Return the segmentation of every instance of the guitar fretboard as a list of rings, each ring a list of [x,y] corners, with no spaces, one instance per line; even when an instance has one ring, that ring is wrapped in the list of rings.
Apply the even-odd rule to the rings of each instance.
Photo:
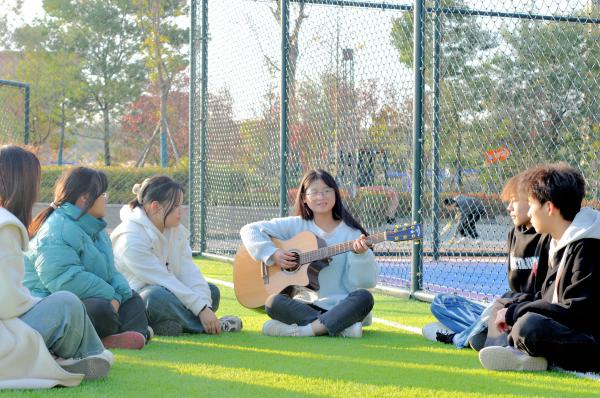
[[[335,255],[354,250],[353,249],[353,241],[349,241],[337,244],[317,249],[317,250],[300,253],[299,258],[299,264],[301,265],[310,263],[316,261],[335,256]],[[366,237],[366,241],[370,246],[386,240],[386,232],[381,232],[370,235]]]

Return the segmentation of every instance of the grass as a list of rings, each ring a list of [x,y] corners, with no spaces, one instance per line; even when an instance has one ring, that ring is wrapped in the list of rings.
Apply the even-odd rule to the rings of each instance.
[[[599,381],[578,378],[564,373],[491,372],[484,370],[479,363],[476,353],[470,350],[457,350],[450,346],[430,342],[417,335],[380,324],[367,328],[362,339],[321,338],[278,338],[261,336],[260,331],[266,315],[242,308],[235,300],[232,289],[221,286],[222,298],[219,314],[237,314],[244,320],[244,332],[217,336],[198,335],[175,338],[157,338],[141,351],[115,350],[116,362],[107,380],[85,382],[77,388],[36,391],[13,391],[0,393],[2,397],[188,397],[357,397],[502,397],[600,397]],[[433,319],[426,304],[376,294],[375,316],[407,325],[420,327]],[[231,282],[231,265],[201,258],[198,263],[206,276]]]

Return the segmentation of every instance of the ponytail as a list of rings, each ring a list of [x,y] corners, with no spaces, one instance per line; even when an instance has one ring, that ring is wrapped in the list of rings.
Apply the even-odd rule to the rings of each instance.
[[[54,203],[53,203],[37,214],[29,226],[28,229],[30,239],[34,237],[37,233],[43,224],[50,216],[54,212],[55,208]]]

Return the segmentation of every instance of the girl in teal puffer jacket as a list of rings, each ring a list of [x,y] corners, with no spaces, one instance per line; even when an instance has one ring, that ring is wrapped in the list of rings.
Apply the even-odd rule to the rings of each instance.
[[[142,300],[129,286],[125,278],[115,269],[111,242],[105,230],[107,224],[103,219],[108,198],[106,176],[103,172],[83,167],[67,170],[56,183],[53,203],[35,218],[29,232],[34,235],[27,253],[25,284],[34,295],[44,297],[61,290],[71,291],[81,299],[98,334],[106,347],[142,349],[149,334],[147,318]]]

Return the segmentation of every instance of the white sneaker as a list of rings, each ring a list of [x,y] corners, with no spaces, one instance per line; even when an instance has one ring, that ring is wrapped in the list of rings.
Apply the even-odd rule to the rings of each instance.
[[[422,328],[422,335],[427,339],[434,342],[440,342],[437,338],[437,333],[448,335],[455,333],[450,329],[440,322],[433,322],[426,325]]]
[[[286,324],[282,322],[275,320],[268,320],[263,324],[262,331],[264,335],[269,336],[300,336],[298,324]]]
[[[56,358],[56,362],[65,370],[71,373],[84,374],[84,380],[93,380],[106,377],[111,367],[114,362],[114,358],[111,352],[105,349],[102,353],[78,359],[70,358],[71,359]]]
[[[512,347],[491,346],[483,348],[479,353],[479,359],[484,368],[490,370],[503,371],[507,370],[518,371],[544,371],[548,369],[548,361],[543,357],[533,357],[524,352]]]
[[[148,325],[147,328],[147,334],[146,343],[147,343],[152,339],[154,338],[154,331],[152,327]]]
[[[236,316],[228,315],[229,316],[224,316],[219,319],[220,327],[222,332],[238,332],[242,330],[243,324],[240,318]]]
[[[356,322],[339,333],[338,336],[352,338],[361,338],[363,330],[362,329],[362,323],[360,322]]]

